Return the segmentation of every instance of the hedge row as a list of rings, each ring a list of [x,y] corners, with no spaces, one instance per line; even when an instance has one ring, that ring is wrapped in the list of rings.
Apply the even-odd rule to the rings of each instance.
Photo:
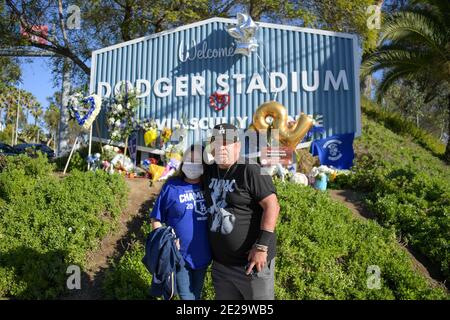
[[[100,239],[113,229],[120,213],[126,203],[127,195],[127,187],[122,177],[101,172],[93,173],[73,172],[67,177],[61,178],[54,174],[54,166],[48,163],[45,157],[41,155],[35,159],[24,156],[1,158],[0,187],[0,297],[27,299],[44,299],[55,298],[63,294],[66,287],[67,267],[73,264],[83,268],[86,262],[86,253],[96,248]]]

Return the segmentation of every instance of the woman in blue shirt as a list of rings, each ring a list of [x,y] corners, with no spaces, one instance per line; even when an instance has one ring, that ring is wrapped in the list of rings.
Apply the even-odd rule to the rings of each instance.
[[[179,241],[177,245],[185,261],[185,266],[177,269],[176,278],[178,294],[182,300],[200,300],[207,268],[211,261],[211,253],[208,240],[207,211],[202,186],[201,177],[203,173],[202,157],[204,148],[200,145],[193,145],[185,152],[178,176],[169,179],[163,186],[150,215],[153,229],[161,227],[163,223],[174,228]]]

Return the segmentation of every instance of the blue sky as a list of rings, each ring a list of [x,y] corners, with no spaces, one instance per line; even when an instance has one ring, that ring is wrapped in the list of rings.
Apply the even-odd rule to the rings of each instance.
[[[50,70],[48,66],[50,58],[37,57],[32,59],[28,58],[20,58],[20,62],[22,71],[22,84],[19,86],[23,89],[33,94],[41,104],[44,109],[48,108],[48,103],[46,98],[53,95],[58,88],[53,88],[53,78]]]

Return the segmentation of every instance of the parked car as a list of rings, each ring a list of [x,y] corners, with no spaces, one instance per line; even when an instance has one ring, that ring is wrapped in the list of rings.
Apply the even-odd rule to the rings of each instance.
[[[18,153],[14,148],[9,145],[4,143],[0,143],[0,155],[10,156],[14,156],[18,154]]]
[[[29,144],[23,143],[25,144],[21,144],[14,146],[15,151],[18,153],[26,153],[31,156],[35,155],[37,151],[40,151],[48,156],[49,160],[55,158],[55,153],[51,148],[44,144]]]

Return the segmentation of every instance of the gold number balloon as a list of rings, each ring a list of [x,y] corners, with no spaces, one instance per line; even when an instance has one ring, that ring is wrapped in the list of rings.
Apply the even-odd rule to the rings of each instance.
[[[311,128],[313,125],[313,119],[303,113],[293,126],[288,126],[288,113],[286,107],[275,101],[270,101],[260,105],[253,116],[253,123],[250,125],[259,130],[267,130],[271,125],[273,129],[279,129],[279,139],[281,144],[294,149],[300,142]],[[267,121],[268,116],[274,119],[270,125]]]

